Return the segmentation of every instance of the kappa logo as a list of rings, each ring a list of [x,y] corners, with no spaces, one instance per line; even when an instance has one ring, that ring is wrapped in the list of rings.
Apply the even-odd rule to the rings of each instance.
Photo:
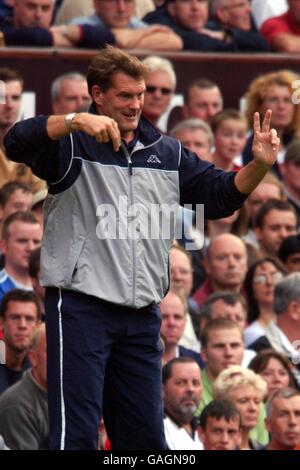
[[[161,164],[161,162],[157,155],[151,154],[153,155],[150,155],[147,161],[147,163],[157,163]]]

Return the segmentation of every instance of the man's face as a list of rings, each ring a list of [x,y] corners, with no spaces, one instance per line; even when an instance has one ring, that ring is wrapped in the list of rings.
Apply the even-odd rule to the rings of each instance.
[[[206,362],[206,369],[211,378],[216,378],[221,371],[232,365],[241,365],[244,354],[244,350],[243,339],[240,331],[238,328],[226,329],[220,329],[222,328],[210,331],[206,347],[203,348],[202,353],[203,357]]]
[[[281,242],[287,237],[291,235],[296,235],[297,220],[295,214],[291,211],[283,211],[275,209],[271,209],[264,218],[262,228],[255,228],[255,234],[257,239],[265,252],[271,255],[277,255]]]
[[[223,416],[219,419],[210,416],[207,420],[205,430],[200,427],[200,437],[204,445],[205,450],[236,450],[239,446],[241,442],[241,438],[240,421],[239,417],[231,418],[228,422]]]
[[[284,264],[288,272],[288,273],[299,272],[300,272],[300,249],[299,252],[295,253],[292,254],[288,256]]]
[[[280,188],[275,185],[270,183],[262,182],[252,191],[249,196],[246,203],[250,218],[253,223],[256,216],[259,210],[264,203],[271,199],[275,199],[279,200],[281,199]]]
[[[201,129],[187,128],[181,130],[177,132],[176,137],[183,145],[183,146],[187,148],[196,154],[200,159],[208,160],[212,159],[211,158],[210,150],[211,151],[209,139],[208,135]]]
[[[166,347],[171,346],[176,346],[180,339],[183,334],[186,322],[186,313],[183,304],[177,296],[170,291],[165,298],[161,301],[160,308],[162,321],[161,328],[161,336],[163,337]]]
[[[7,310],[5,314],[5,318],[0,318],[0,324],[2,326],[4,337],[7,347],[8,347],[16,352],[22,352],[28,350],[32,335],[38,324],[38,314],[36,305],[32,302],[13,301],[11,300],[8,304]]]
[[[287,86],[275,85],[270,85],[267,90],[263,102],[261,111],[264,115],[267,109],[271,109],[272,111],[271,126],[277,129],[284,129],[291,124],[295,111],[295,107],[292,101],[291,94],[291,90]]]
[[[278,449],[287,450],[292,450],[300,441],[300,396],[295,396],[288,399],[276,397],[273,402],[273,411],[271,419],[266,419],[266,425],[267,429],[271,434],[271,445],[276,445]]]
[[[260,405],[262,401],[262,394],[251,385],[248,384],[239,386],[230,390],[228,394],[228,399],[234,403],[239,411],[241,416],[242,428],[249,431],[255,427],[256,427],[258,421]]]
[[[134,133],[138,125],[144,101],[145,84],[144,79],[135,79],[121,72],[117,72],[113,78],[112,87],[102,93],[99,88],[96,91],[97,96],[93,95],[95,101],[102,113],[114,119],[118,124],[122,137],[125,137]]]
[[[231,290],[239,290],[244,280],[247,270],[247,258],[245,246],[240,240],[229,238],[224,239],[222,236],[220,239],[214,239],[211,245],[209,257],[205,261],[205,268],[213,283],[219,288]]]
[[[245,146],[247,139],[247,127],[245,122],[232,119],[226,119],[220,124],[215,133],[215,138],[216,152],[218,155],[218,157],[228,164],[230,162],[236,157],[241,154]]]
[[[244,330],[246,323],[246,313],[243,306],[240,301],[233,305],[226,304],[223,299],[217,299],[211,306],[211,319],[223,318],[227,318],[237,323],[240,328]]]
[[[289,374],[285,368],[279,360],[273,357],[271,357],[268,362],[264,370],[262,370],[259,374],[266,382],[268,386],[268,396],[269,396],[276,391],[283,388],[287,388],[289,386],[290,378]]]
[[[55,114],[66,114],[74,112],[84,108],[87,109],[91,102],[91,98],[89,94],[86,80],[79,80],[65,79],[61,84],[59,96],[58,100],[53,102],[53,110]]]
[[[20,82],[16,80],[5,82],[5,104],[0,104],[0,130],[1,128],[5,129],[11,127],[17,120],[19,114],[21,102],[22,86]]]
[[[53,14],[54,4],[54,0],[16,0],[14,6],[14,25],[17,27],[37,27],[44,28],[48,29],[50,27]]]
[[[2,240],[2,250],[5,256],[5,266],[7,269],[18,270],[28,270],[30,253],[35,249],[41,245],[42,234],[42,230],[39,224],[33,224],[20,221],[15,221],[10,225],[8,238],[6,241]]]
[[[26,211],[30,210],[32,202],[32,193],[29,191],[27,192],[22,189],[17,189],[17,190],[13,192],[4,207],[2,213],[2,218],[3,220],[9,216],[11,214],[17,211]]]
[[[202,89],[196,86],[190,89],[188,101],[184,107],[184,118],[198,118],[203,120],[209,124],[214,115],[221,111],[223,107],[223,103],[221,94],[218,88],[216,87],[209,89]]]
[[[171,285],[171,289],[182,294],[187,297],[189,296],[192,288],[193,280],[193,275],[192,270],[191,263],[189,259],[185,253],[180,251],[175,248],[170,250],[170,272],[171,280],[170,278]]]
[[[251,28],[251,6],[248,0],[225,0],[217,13],[217,16],[222,25],[229,27],[235,28],[244,31],[249,31]]]
[[[203,27],[204,27],[208,20],[208,0],[175,0],[167,4],[167,8],[169,13],[177,24],[182,27],[192,31],[200,32]]]
[[[109,28],[128,28],[131,17],[134,15],[135,0],[94,0],[94,8],[96,13],[101,19],[105,25]]]
[[[191,362],[192,363],[178,363],[173,365],[172,370],[172,374],[163,387],[164,405],[166,412],[180,424],[186,424],[190,422],[193,417],[201,399],[201,392],[202,388],[201,373],[199,366],[195,363]]]
[[[146,85],[145,100],[143,110],[146,116],[154,117],[157,120],[167,109],[170,103],[171,99],[173,95],[174,89],[172,81],[168,73],[163,71],[154,71],[149,74],[146,81]]]

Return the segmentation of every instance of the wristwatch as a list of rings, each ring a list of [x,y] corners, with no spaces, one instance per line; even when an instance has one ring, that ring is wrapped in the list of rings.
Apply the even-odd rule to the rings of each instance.
[[[70,134],[71,133],[75,130],[73,127],[73,119],[75,118],[76,114],[77,113],[73,112],[66,115],[65,119],[65,123],[67,128]]]

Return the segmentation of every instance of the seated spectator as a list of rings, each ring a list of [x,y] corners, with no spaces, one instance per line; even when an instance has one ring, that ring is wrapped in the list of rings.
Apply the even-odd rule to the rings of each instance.
[[[186,321],[186,307],[184,304],[184,300],[177,294],[170,291],[162,301],[160,307],[162,321],[160,333],[164,343],[163,362],[166,363],[177,357],[192,357],[198,364],[200,368],[204,366],[199,354],[192,350],[179,345],[180,338],[183,334]]]
[[[278,252],[278,256],[281,261],[284,265],[288,273],[300,272],[300,235],[298,234],[287,237],[282,241]]]
[[[247,317],[247,306],[244,298],[240,293],[223,291],[218,291],[208,297],[208,298],[201,307],[200,320],[200,331],[203,331],[205,325],[208,321],[220,318],[226,318],[233,321],[238,325],[242,332],[245,330]],[[248,367],[249,363],[255,356],[252,350],[249,349],[245,349],[242,364],[243,367]]]
[[[207,248],[204,262],[204,266],[207,274],[207,278],[203,285],[195,292],[193,298],[200,307],[210,294],[219,290],[227,290],[235,292],[240,292],[247,270],[247,254],[245,244],[236,236],[229,233],[225,233],[214,238]]]
[[[23,212],[19,211],[12,214],[6,218],[3,224],[1,244],[1,249],[5,257],[5,263],[4,268],[0,273],[0,303],[5,293],[15,288],[30,290],[33,288],[31,279],[29,275],[29,257],[31,252],[36,248],[40,246],[42,237],[42,230],[35,216],[30,212]]]
[[[164,424],[167,445],[170,450],[202,450],[203,446],[198,437],[196,429],[198,421],[193,418],[201,397],[201,372],[198,364],[191,358],[183,357],[174,359],[166,364],[163,368],[163,395],[165,415]]]
[[[283,240],[288,236],[296,234],[297,228],[297,217],[295,209],[289,202],[282,200],[275,200],[271,199],[264,204],[257,213],[254,223],[254,231],[259,247],[260,252],[262,256],[266,256],[278,259],[278,251]]]
[[[27,211],[31,209],[33,195],[30,186],[21,182],[16,181],[12,181],[2,186],[0,190],[0,234],[2,234],[2,228],[4,220],[10,215],[18,211]]]
[[[234,51],[239,50],[237,42],[235,41],[234,34],[230,35],[223,31],[213,31],[206,28],[205,26],[208,20],[208,0],[166,0],[165,6],[147,14],[143,20],[149,23],[158,23],[166,25],[170,27],[183,39],[183,50],[210,51]]]
[[[4,67],[0,67],[0,81],[5,83],[5,91],[4,102],[0,101],[0,187],[4,185],[5,183],[16,180],[31,185],[34,192],[45,186],[45,183],[31,173],[30,168],[23,164],[13,162],[7,158],[3,143],[4,137],[10,128],[15,124],[19,117],[24,83],[22,76],[15,70]]]
[[[3,393],[0,398],[0,432],[11,450],[40,450],[48,448],[48,438],[49,430],[48,415],[46,365],[46,340],[45,325],[40,325],[33,334],[28,352],[28,357],[31,364],[31,368],[25,371],[21,380]]]
[[[266,426],[271,436],[271,440],[266,450],[294,450],[297,445],[300,441],[300,392],[290,388],[287,388],[276,391],[268,400],[266,406]]]
[[[257,426],[261,407],[267,391],[267,384],[260,376],[249,370],[236,365],[233,365],[222,371],[213,384],[213,395],[214,399],[223,399],[232,401],[236,406],[241,416],[242,439],[240,447],[241,450],[253,450],[258,449],[261,443],[253,441],[248,434]]]
[[[13,14],[12,18],[5,19],[0,23],[0,27],[2,32],[5,45],[10,46],[67,47],[71,47],[75,46],[82,47],[100,47],[106,44],[115,44],[115,37],[107,28],[92,28],[88,25],[60,27],[51,27],[55,4],[53,0],[16,0],[14,4]]]
[[[274,293],[275,285],[285,276],[285,271],[282,265],[275,259],[268,257],[264,257],[253,264],[249,269],[245,277],[244,287],[248,305],[248,321],[250,325],[245,329],[244,336],[246,348],[257,339],[265,334],[265,331],[269,323],[277,317],[273,308]]]
[[[234,162],[234,161],[242,152],[245,146],[247,139],[247,119],[235,109],[225,109],[214,115],[211,121],[211,127],[214,134],[215,144],[215,149],[212,156],[212,161],[218,168],[222,168],[226,171],[237,171],[242,167]]]
[[[210,3],[212,20],[210,20],[207,26],[210,29],[217,31],[225,30],[228,34],[233,36],[236,45],[239,50],[244,52],[253,51],[255,52],[268,50],[268,46],[267,42],[257,31],[252,22],[251,9],[251,3],[247,0],[242,0],[238,2],[235,0],[212,0]]]
[[[112,31],[116,39],[116,46],[123,48],[133,48],[137,47],[155,50],[182,50],[182,41],[178,35],[173,32],[170,28],[160,25],[156,25],[150,26],[146,23],[134,17],[135,0],[127,0],[126,2],[119,0],[112,2],[109,0],[94,0],[94,13],[88,17],[79,17],[72,20],[72,25],[89,25],[93,27],[106,28]]]
[[[243,237],[244,241],[252,244],[256,247],[258,247],[258,243],[253,230],[255,218],[259,210],[262,206],[266,202],[271,199],[281,200],[285,199],[283,183],[278,179],[274,173],[270,172],[266,174],[266,175],[257,187],[250,193],[245,205],[248,215],[249,226],[247,235]]]
[[[6,364],[0,364],[0,395],[9,387],[21,379],[24,371],[30,367],[30,365],[27,354],[32,336],[41,319],[40,303],[36,294],[30,291],[24,291],[16,289],[6,294],[0,305],[0,327],[2,328],[6,347]]]
[[[291,53],[300,53],[300,6],[298,0],[287,0],[288,8],[287,12],[279,16],[267,19],[261,26],[261,33],[268,41],[272,49],[275,51]]]
[[[251,362],[248,367],[263,378],[267,384],[268,388],[266,399],[270,398],[273,393],[281,389],[289,387],[296,388],[296,383],[292,372],[290,363],[287,357],[280,353],[271,349],[267,349],[259,352]]]
[[[204,446],[204,450],[237,450],[240,446],[242,437],[241,428],[241,417],[239,412],[235,405],[231,401],[225,400],[212,400],[203,410],[199,419],[200,426],[199,433],[200,438]]]
[[[88,91],[86,77],[80,73],[76,72],[70,72],[57,77],[53,82],[51,86],[51,91],[52,109],[54,114],[66,114],[74,112],[78,112],[87,111],[91,103],[91,98]]]
[[[214,137],[210,127],[207,123],[200,119],[196,118],[190,118],[181,121],[174,127],[170,130],[169,135],[181,141],[182,145],[197,154],[200,159],[203,159],[212,162],[212,156],[211,152],[214,145]]]
[[[143,113],[152,124],[158,127],[158,122],[161,117],[169,108],[176,86],[176,75],[172,63],[167,59],[156,56],[150,56],[143,60],[143,62],[149,69],[149,74],[145,80],[146,88],[144,98]]]
[[[277,130],[278,137],[281,139],[280,150],[278,157],[278,164],[283,163],[286,147],[299,132],[300,120],[300,107],[293,104],[291,97],[293,90],[293,83],[299,79],[299,75],[292,71],[286,70],[281,70],[272,72],[259,76],[252,81],[249,86],[246,95],[246,112],[249,124],[250,125],[253,113],[257,111],[262,115],[265,113],[266,109],[272,109],[271,126]],[[243,153],[243,165],[247,164],[253,158],[252,153],[253,132],[251,132]],[[277,162],[272,168],[280,178],[281,176]]]
[[[266,349],[272,348],[288,357],[292,360],[292,371],[298,387],[300,388],[300,368],[299,353],[297,347],[299,341],[300,335],[300,273],[293,273],[288,275],[284,278],[276,285],[274,293],[274,311],[277,317],[276,323],[272,321],[267,327],[264,335],[259,338],[253,343],[249,347],[257,352]]]
[[[284,161],[281,165],[280,168],[283,180],[285,194],[287,198],[291,205],[295,208],[297,215],[297,226],[300,227],[300,139],[294,139],[289,145],[286,150]]]

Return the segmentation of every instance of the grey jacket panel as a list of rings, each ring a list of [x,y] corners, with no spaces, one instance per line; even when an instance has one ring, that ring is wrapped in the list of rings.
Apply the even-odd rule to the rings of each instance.
[[[168,251],[174,236],[174,225],[169,227],[169,207],[173,207],[175,221],[179,194],[178,173],[173,171],[133,168],[133,175],[129,174],[128,168],[103,164],[83,160],[81,172],[76,181],[70,188],[59,194],[49,194],[44,207],[46,223],[44,241],[42,249],[42,285],[52,286],[79,291],[118,304],[139,308],[161,300],[168,290]],[[112,213],[112,218],[107,214],[109,209]],[[128,234],[127,228],[133,232]]]

